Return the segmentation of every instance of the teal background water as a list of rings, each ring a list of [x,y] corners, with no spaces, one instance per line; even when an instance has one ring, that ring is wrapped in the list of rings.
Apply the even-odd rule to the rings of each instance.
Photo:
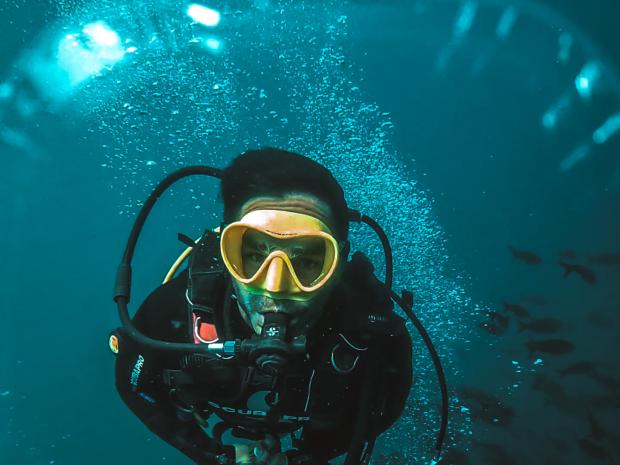
[[[202,3],[223,13],[216,27],[197,24],[186,14],[190,2],[80,2],[6,1],[0,7],[0,191],[1,284],[0,367],[0,464],[190,463],[187,458],[151,434],[126,408],[114,389],[113,356],[107,347],[107,335],[119,322],[111,296],[115,270],[139,205],[159,179],[177,168],[198,162],[221,167],[244,149],[270,145],[304,153],[329,166],[343,186],[350,206],[371,215],[386,229],[394,250],[396,291],[407,287],[416,294],[416,313],[428,329],[442,359],[450,387],[450,425],[444,463],[534,464],[614,463],[620,460],[618,358],[619,267],[588,260],[603,253],[620,253],[620,173],[614,115],[619,113],[617,7],[613,2],[409,1],[306,2],[250,0]],[[133,309],[158,284],[182,248],[176,232],[195,236],[208,224],[217,224],[221,209],[214,180],[197,179],[180,183],[157,206],[144,231],[134,260]],[[377,443],[373,463],[427,464],[439,421],[439,392],[431,361],[413,327],[416,381],[402,418]],[[503,335],[492,334],[480,327],[491,311],[503,312],[503,302],[523,304],[534,318],[559,318],[563,327],[551,336],[521,331],[513,314]],[[356,224],[352,231],[353,248],[365,251],[383,274],[381,246],[370,231]],[[551,338],[570,340],[577,349],[565,355],[529,354],[526,342]],[[597,276],[593,286],[573,274],[565,278],[558,259],[568,248],[575,253],[568,261],[588,266]],[[594,363],[594,372],[563,377],[557,372],[580,360]],[[543,262],[532,266],[513,258],[508,245],[537,253]],[[606,433],[594,440],[589,414]],[[481,391],[495,400],[481,405]],[[93,24],[105,33],[93,37]]]

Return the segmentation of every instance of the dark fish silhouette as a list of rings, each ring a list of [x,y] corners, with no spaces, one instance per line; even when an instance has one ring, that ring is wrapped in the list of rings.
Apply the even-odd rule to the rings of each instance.
[[[507,328],[509,323],[509,317],[506,316],[494,311],[491,311],[487,313],[487,314],[492,322],[499,326],[503,328]]]
[[[575,273],[578,275],[586,282],[591,285],[596,284],[596,277],[594,273],[589,269],[583,265],[575,264],[570,264],[563,261],[558,262],[564,269],[564,277],[568,277],[571,273]]]
[[[563,388],[562,385],[551,380],[543,375],[539,374],[534,377],[533,389],[543,392],[549,399],[562,400],[568,400]]]
[[[540,257],[534,253],[529,251],[515,249],[513,246],[508,245],[508,247],[511,251],[512,255],[514,259],[530,265],[536,265],[541,263],[542,261]]]
[[[605,329],[609,329],[613,327],[615,323],[614,319],[602,312],[593,311],[586,315],[586,319],[594,325],[600,328]]]
[[[577,362],[563,369],[558,371],[561,376],[574,375],[584,374],[589,373],[593,370],[594,366],[593,362],[585,361]]]
[[[526,343],[526,347],[529,349],[530,355],[537,352],[556,355],[560,355],[568,353],[574,350],[575,348],[574,344],[569,341],[561,339],[548,339],[546,340],[530,340]]]
[[[576,257],[574,250],[570,249],[565,249],[560,252],[560,257],[559,255],[560,260],[567,259],[575,259]]]
[[[596,460],[606,460],[609,456],[608,452],[601,446],[592,441],[588,439],[582,438],[577,441],[579,446],[585,454],[592,458]]]
[[[504,334],[505,330],[505,328],[490,322],[483,322],[479,324],[479,327],[490,334],[497,336],[500,336]]]
[[[506,312],[510,312],[520,318],[529,318],[530,315],[527,309],[521,305],[504,302],[503,301],[504,311]]]
[[[545,318],[541,319],[535,319],[529,322],[525,322],[521,321],[518,322],[519,327],[518,330],[519,332],[528,331],[536,333],[547,334],[556,332],[560,329],[562,325],[562,321],[558,319],[552,318]]]
[[[547,301],[543,296],[539,295],[529,295],[531,296],[526,296],[520,301],[526,304],[538,306],[543,306],[547,305]]]
[[[603,373],[593,372],[588,376],[598,382],[605,387],[613,392],[620,392],[620,380],[618,379]]]
[[[594,417],[589,409],[587,409],[588,422],[590,426],[590,434],[589,436],[592,440],[599,441],[606,435],[606,432]]]
[[[493,396],[479,389],[472,387],[463,386],[457,389],[457,392],[461,398],[466,401],[466,404],[471,410],[472,417],[483,422],[499,426],[507,426],[511,424],[514,418],[514,410],[510,407],[502,404],[502,402]]]
[[[616,253],[603,253],[598,255],[588,257],[588,262],[595,264],[611,266],[615,266],[620,265],[620,254]]]
[[[532,389],[541,392],[544,396],[545,404],[552,405],[559,409],[561,411],[571,415],[580,414],[583,412],[573,399],[567,396],[562,385],[541,374],[535,374]]]

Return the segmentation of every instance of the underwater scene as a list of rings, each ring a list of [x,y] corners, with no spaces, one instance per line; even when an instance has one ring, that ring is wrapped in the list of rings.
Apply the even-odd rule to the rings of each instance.
[[[620,464],[620,3],[612,0],[144,0],[3,0],[0,4],[0,284],[0,465],[262,464],[267,465],[549,465]],[[249,393],[240,404],[235,393]]]

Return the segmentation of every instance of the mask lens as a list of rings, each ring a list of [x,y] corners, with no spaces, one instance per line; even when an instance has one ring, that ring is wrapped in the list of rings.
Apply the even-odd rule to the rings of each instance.
[[[247,229],[243,235],[241,246],[242,269],[244,279],[248,279],[254,276],[269,254],[269,243],[271,238],[267,235],[258,231]]]
[[[307,237],[298,239],[298,243],[291,248],[293,249],[289,254],[293,267],[298,278],[303,285],[309,287],[323,275],[324,264],[326,255],[326,241],[321,238],[311,238]]]
[[[326,256],[326,239],[319,237],[297,237],[289,239],[277,239],[254,229],[247,229],[243,235],[241,243],[241,253],[243,277],[247,279],[253,277],[270,254],[275,250],[282,250],[288,255],[295,273],[301,284],[309,287],[323,275]]]

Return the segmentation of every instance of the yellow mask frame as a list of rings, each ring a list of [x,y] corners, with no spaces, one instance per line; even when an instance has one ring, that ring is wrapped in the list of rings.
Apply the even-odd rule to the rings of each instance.
[[[317,218],[306,214],[281,210],[266,209],[250,211],[239,220],[225,227],[221,234],[220,245],[221,255],[226,268],[236,281],[251,293],[266,295],[275,298],[284,298],[296,300],[306,300],[327,283],[336,271],[340,256],[340,247],[327,225]],[[242,246],[244,234],[249,230],[253,230],[279,240],[292,240],[309,237],[323,239],[325,246],[325,254],[321,271],[309,286],[302,283],[288,254],[283,250],[275,250],[268,255],[253,276],[245,276],[243,269]]]

